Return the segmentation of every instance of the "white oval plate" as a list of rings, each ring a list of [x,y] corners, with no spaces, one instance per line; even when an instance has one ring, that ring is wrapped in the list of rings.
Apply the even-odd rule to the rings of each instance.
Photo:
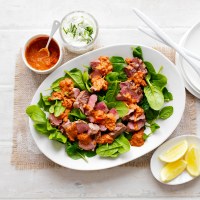
[[[179,123],[183,113],[185,105],[185,93],[184,84],[182,78],[173,63],[162,54],[154,49],[141,45],[143,51],[144,59],[151,62],[157,70],[162,66],[164,66],[163,72],[168,78],[168,83],[167,87],[173,94],[174,98],[175,99],[168,104],[174,106],[174,113],[169,119],[157,122],[161,128],[153,135],[148,139],[142,147],[131,147],[131,150],[115,159],[107,159],[96,156],[92,158],[88,158],[88,163],[81,159],[79,160],[74,160],[68,157],[65,151],[64,145],[57,142],[49,140],[48,138],[36,132],[33,126],[33,123],[30,119],[29,122],[31,133],[38,147],[41,151],[44,154],[50,159],[59,165],[73,169],[80,170],[96,170],[109,168],[123,164],[133,160],[149,152],[157,147],[167,139],[172,133]],[[32,100],[31,104],[37,104],[41,91],[44,95],[46,89],[50,86],[53,81],[60,77],[64,75],[64,70],[69,70],[75,67],[84,70],[83,65],[89,65],[90,61],[92,61],[103,55],[109,56],[113,56],[132,57],[132,52],[131,47],[139,45],[120,44],[102,48],[85,54],[69,61],[64,64],[47,77],[39,87],[34,96]],[[47,90],[45,95],[48,95]]]
[[[200,98],[200,94],[199,92],[200,88],[200,84],[199,79],[197,74],[182,57],[178,54],[176,54],[176,63],[184,78],[185,83],[185,87],[186,87],[188,91],[198,98]],[[200,41],[199,37],[200,31],[200,22],[198,22],[198,23],[191,27],[184,35],[181,39],[179,43],[179,45],[186,48],[186,49],[190,50],[195,53],[195,54],[200,55],[200,48],[199,50]]]
[[[164,184],[171,185],[176,185],[185,183],[190,181],[196,178],[196,177],[191,176],[185,169],[184,172],[171,181],[166,183],[162,182],[160,178],[160,174],[161,170],[164,166],[166,163],[162,161],[158,158],[160,154],[164,153],[165,151],[179,142],[183,140],[187,140],[188,144],[188,146],[191,144],[195,144],[196,146],[200,146],[200,138],[196,136],[192,135],[183,135],[171,139],[166,142],[159,147],[154,153],[151,159],[150,167],[153,175],[158,181]]]

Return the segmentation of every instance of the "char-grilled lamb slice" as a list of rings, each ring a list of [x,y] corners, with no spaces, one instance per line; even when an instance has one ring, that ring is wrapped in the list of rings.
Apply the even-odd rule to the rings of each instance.
[[[78,142],[79,147],[85,150],[94,150],[96,146],[96,141],[92,139],[90,135],[85,133],[81,133],[83,134],[79,134],[78,137],[77,137],[79,141]]]
[[[143,126],[144,128],[145,122],[146,121],[142,119],[136,122],[128,122],[127,127],[127,131],[130,132],[137,131],[141,129]]]
[[[136,122],[140,120],[145,120],[145,117],[146,119],[144,112],[143,114],[139,115],[141,116],[135,117],[134,113],[132,116],[130,116],[129,120]]]
[[[129,109],[128,113],[126,113],[128,114],[121,119],[124,121],[128,121],[130,117],[130,115],[131,117],[134,112],[134,109]]]
[[[77,98],[80,93],[80,90],[77,88],[73,88],[74,98]]]
[[[116,109],[114,108],[113,108],[108,112],[111,113],[115,116],[116,120],[120,119],[119,118],[119,115]]]
[[[141,100],[143,96],[143,92],[141,88],[139,87],[133,90],[127,87],[123,87],[120,91],[121,92],[117,95],[116,99],[120,101],[128,101],[135,100],[136,103],[140,102],[140,100]],[[128,97],[127,95],[128,93]]]
[[[90,66],[94,71],[96,68],[100,63],[100,61],[99,60],[95,60],[95,61],[90,62]]]
[[[114,131],[109,133],[109,134],[112,138],[116,138],[117,137],[125,131],[126,131],[126,126],[122,123],[117,123]]]
[[[89,131],[89,126],[85,121],[79,120],[80,121],[76,121],[76,127],[79,135],[80,132],[81,133],[85,133]]]
[[[107,129],[105,125],[99,125],[100,129],[100,131],[105,132]]]
[[[51,125],[55,126],[59,126],[62,122],[62,119],[60,119],[56,117],[55,116],[54,114],[50,114],[49,116],[49,120],[51,124]]]
[[[105,112],[106,114],[109,110],[106,104],[102,101],[102,102],[97,103],[94,108],[96,110],[101,110]]]
[[[94,108],[95,105],[97,101],[97,95],[93,94],[89,97],[89,99],[87,105],[84,110],[84,113],[87,115],[89,115]]]
[[[77,97],[73,105],[74,108],[80,108],[82,112],[84,112],[83,107],[86,103],[87,104],[88,101],[90,96],[88,92],[84,90],[85,91],[81,91]]]
[[[129,65],[124,68],[124,70],[128,77],[130,77],[134,75],[135,73],[139,71],[146,75],[147,74],[147,70],[145,65],[141,59],[137,58],[133,58],[129,64]]]
[[[99,132],[100,128],[97,124],[90,123],[88,124],[89,126],[88,134],[93,135],[97,134]]]

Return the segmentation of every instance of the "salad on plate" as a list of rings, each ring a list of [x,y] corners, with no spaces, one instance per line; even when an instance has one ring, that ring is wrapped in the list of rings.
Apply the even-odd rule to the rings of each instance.
[[[89,66],[85,66],[84,72],[76,68],[65,72],[64,76],[54,81],[50,86],[49,91],[49,95],[40,94],[40,99],[37,105],[31,105],[27,107],[26,112],[34,123],[34,127],[38,133],[47,135],[50,140],[55,140],[62,143],[65,147],[67,155],[73,159],[82,159],[87,160],[86,157],[91,157],[95,156],[116,158],[121,154],[128,152],[133,145],[139,147],[143,145],[150,135],[161,127],[155,122],[159,119],[164,120],[170,117],[173,113],[173,107],[163,105],[167,102],[173,100],[173,95],[167,90],[167,77],[162,72],[163,67],[156,71],[150,62],[144,61],[141,47],[139,46],[132,49],[133,53],[133,57],[129,58],[125,58],[118,56],[106,57],[108,56],[100,56],[97,60],[91,61]]]

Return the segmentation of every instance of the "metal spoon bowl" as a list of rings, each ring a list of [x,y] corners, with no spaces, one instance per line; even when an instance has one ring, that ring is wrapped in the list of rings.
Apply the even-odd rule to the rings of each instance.
[[[40,49],[39,51],[45,58],[45,56],[48,57],[50,56],[50,52],[48,48],[51,40],[53,37],[53,36],[57,30],[60,26],[60,22],[56,20],[53,22],[53,23],[50,35],[47,43],[45,47]]]

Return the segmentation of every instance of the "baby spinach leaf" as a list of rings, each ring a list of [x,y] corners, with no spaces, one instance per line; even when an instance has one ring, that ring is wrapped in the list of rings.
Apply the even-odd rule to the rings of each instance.
[[[155,110],[159,110],[163,107],[164,101],[164,97],[161,90],[160,89],[160,88],[155,85],[151,84],[152,85],[149,85],[145,87],[144,88],[144,92],[148,102],[151,108]]]
[[[57,117],[61,115],[65,110],[66,109],[63,105],[62,107],[62,102],[61,101],[57,101],[57,102],[54,108],[54,113],[55,117]]]
[[[91,83],[89,77],[88,71],[84,71],[83,74],[83,81],[85,84],[85,86],[88,92],[91,92],[90,86],[91,88]]]
[[[161,66],[158,71],[158,72],[156,73],[161,74],[164,67],[162,66]]]
[[[154,110],[150,108],[149,109],[145,111],[145,113],[146,119],[149,124],[153,123],[158,117],[159,113],[159,111]]]
[[[151,83],[152,83],[158,87],[162,90],[166,85],[167,84],[167,80],[166,76],[165,76],[161,74],[151,74]]]
[[[50,140],[56,140],[57,141],[65,144],[67,142],[67,138],[59,131],[57,131],[55,132],[50,134],[49,137]]]
[[[127,106],[124,102],[120,101],[116,101],[115,104],[114,108],[116,109],[120,117],[122,117],[126,116],[129,110]]]
[[[128,132],[124,132],[124,135],[129,141],[132,137],[132,133]]]
[[[106,102],[107,105],[109,109],[114,108],[116,109],[120,117],[125,117],[123,116],[127,115],[128,111],[129,110],[127,106],[124,102],[120,101],[114,101],[112,102]]]
[[[27,107],[26,112],[29,117],[33,120],[35,124],[46,124],[46,120],[47,121],[45,113],[36,105],[31,105]]]
[[[96,151],[85,151],[85,156],[90,157],[94,157],[96,155]]]
[[[56,104],[52,105],[51,105],[49,109],[49,113],[54,113],[55,105]]]
[[[148,71],[148,73],[152,74],[156,74],[156,71],[153,65],[151,65],[153,64],[147,61],[144,61],[144,63]]]
[[[146,96],[144,96],[141,101],[140,101],[138,105],[144,109],[144,111],[147,111],[150,107],[150,106],[147,100]]]
[[[150,125],[151,133],[154,133],[157,129],[161,128],[160,127],[158,124],[154,123]]]
[[[42,134],[49,135],[49,131],[47,129],[47,124],[46,123],[44,124],[38,124],[34,123],[34,125],[33,125],[36,130],[40,133]]]
[[[128,152],[130,149],[130,144],[128,140],[126,140],[128,139],[123,136],[125,135],[120,135],[120,136],[116,138],[116,140],[119,145],[118,153],[119,152],[121,154]]]
[[[52,83],[51,85],[51,89],[55,91],[56,91],[60,90],[59,83],[67,77],[61,77],[59,78]]]
[[[67,155],[68,153],[68,156],[75,160],[79,159],[83,159],[87,162],[86,156],[87,157],[92,157],[96,155],[96,152],[94,151],[88,151],[80,149],[77,142],[72,143],[68,142],[67,141],[66,150],[65,148]]]
[[[105,78],[110,84],[112,82],[118,80],[119,73],[117,72],[111,72],[107,74]]]
[[[127,66],[127,64],[121,63],[112,63],[113,68],[113,72],[122,72],[123,71],[125,66]]]
[[[135,48],[133,46],[133,56],[141,59],[142,61],[143,59],[143,54],[142,50],[140,46],[139,46]]]
[[[169,92],[166,87],[165,87],[162,92],[163,92],[164,97],[164,101],[167,102],[171,101],[172,99],[173,101],[173,97],[172,93]]]
[[[123,82],[127,80],[127,74],[123,71],[122,70],[119,74],[118,79],[119,81]]]
[[[41,92],[40,94],[40,98],[37,104],[38,106],[48,112],[51,105],[51,103],[52,102],[48,101],[49,96],[43,96]]]
[[[156,130],[160,128],[160,126],[158,124],[154,123],[153,122],[150,126],[150,128],[151,132],[148,134],[144,133],[143,138],[144,140],[148,140],[146,139],[153,134]]]
[[[46,116],[44,112],[36,105],[32,105],[28,107],[27,106],[26,112],[31,119],[32,119],[34,123],[34,127],[39,133],[49,135],[51,131],[52,132],[56,131],[57,129],[52,127],[48,120],[47,121]]]
[[[130,149],[130,144],[126,137],[123,134],[119,136],[114,140],[115,141],[111,144],[106,144],[99,146],[96,150],[97,155],[101,156],[102,157],[110,157],[114,158],[118,156],[120,154],[122,154],[128,152]]]
[[[126,81],[127,80],[127,76],[124,71],[120,71],[122,72],[112,72],[108,73],[105,79],[110,83],[117,80],[118,81]]]
[[[128,112],[128,108],[125,103],[121,101],[117,101],[116,98],[117,93],[118,95],[119,89],[119,82],[117,81],[113,81],[109,83],[108,91],[107,92],[105,96],[105,100],[104,100],[107,105],[109,109],[114,108],[116,109],[120,117],[121,117],[125,116]]]
[[[117,56],[114,56],[110,57],[110,62],[113,63],[125,63],[125,61],[123,57]]]
[[[159,118],[164,120],[170,117],[173,113],[173,107],[171,106],[167,106],[163,108],[162,109],[159,114]]]
[[[105,96],[98,95],[98,101],[100,102],[105,100]]]
[[[79,149],[78,143],[76,142],[73,143],[67,142],[66,148],[66,152],[70,158],[75,159],[73,160],[81,159],[81,158],[85,160],[86,160],[85,155],[83,151]]]
[[[76,87],[77,87],[82,90],[86,90],[86,88],[83,80],[83,76],[81,70],[80,70],[76,68],[73,69],[69,71],[65,71],[66,75],[66,77],[71,78],[73,81]]]
[[[68,116],[70,120],[71,121],[75,121],[81,119],[81,120],[85,120],[86,119],[86,115],[78,108],[73,108],[68,115]]]
[[[119,82],[117,81],[112,81],[114,82],[110,82],[109,85],[108,90],[105,96],[105,100],[108,102],[111,102],[116,101],[116,95],[118,94],[119,90]]]
[[[144,133],[143,138],[144,140],[148,140],[146,139],[151,135]]]

